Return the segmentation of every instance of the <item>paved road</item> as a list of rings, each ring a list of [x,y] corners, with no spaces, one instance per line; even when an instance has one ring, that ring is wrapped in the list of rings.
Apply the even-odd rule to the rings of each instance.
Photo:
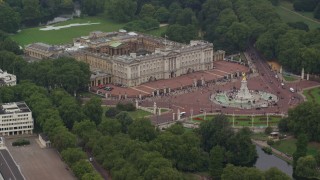
[[[10,180],[8,179],[15,180],[24,180],[24,179],[20,171],[15,163],[12,158],[8,151],[5,149],[1,149],[0,152],[0,171],[5,180]]]

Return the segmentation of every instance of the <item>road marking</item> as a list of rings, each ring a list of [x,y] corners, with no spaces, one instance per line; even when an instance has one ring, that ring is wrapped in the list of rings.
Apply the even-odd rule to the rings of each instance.
[[[224,73],[229,74],[229,72],[223,71],[218,69],[214,69],[216,70]]]
[[[203,72],[213,75],[215,75],[220,77],[224,77],[223,76],[213,73],[206,71]]]
[[[184,109],[183,107],[172,104],[174,105],[171,105],[179,108]]]
[[[142,92],[146,94],[151,94],[147,92],[139,89],[133,88],[135,87],[130,87],[131,89]]]
[[[157,90],[156,89],[149,86],[143,85],[139,85],[153,90]]]
[[[7,165],[10,171],[14,178],[15,179],[17,179],[11,169],[9,165],[6,160],[2,154],[1,150],[0,153],[2,157]]]

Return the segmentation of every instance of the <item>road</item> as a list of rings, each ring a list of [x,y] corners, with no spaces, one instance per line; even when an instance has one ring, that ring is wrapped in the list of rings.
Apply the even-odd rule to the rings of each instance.
[[[10,180],[8,179],[15,180],[24,180],[24,178],[17,166],[15,162],[13,160],[11,156],[7,150],[5,149],[1,149],[0,152],[0,171],[5,180]]]

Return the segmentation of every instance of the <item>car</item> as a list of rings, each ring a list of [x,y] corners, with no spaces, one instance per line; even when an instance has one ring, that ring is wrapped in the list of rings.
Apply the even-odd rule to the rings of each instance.
[[[290,92],[294,93],[295,92],[294,88],[290,87],[289,90]]]
[[[261,108],[259,107],[257,107],[256,110],[261,110]]]
[[[89,160],[91,163],[93,161],[93,157],[90,157]]]
[[[107,91],[112,91],[114,89],[112,87],[108,87],[108,86],[103,89]]]

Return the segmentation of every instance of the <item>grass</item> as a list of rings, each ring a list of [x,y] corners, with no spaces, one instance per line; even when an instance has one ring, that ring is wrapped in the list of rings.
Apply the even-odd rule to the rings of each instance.
[[[318,86],[317,88],[307,89],[309,90],[304,90],[303,93],[307,98],[308,101],[312,101],[318,104],[320,104],[320,89]]]
[[[291,12],[294,11],[292,3],[284,0],[282,0],[281,2],[280,0],[280,5],[276,7],[276,10],[279,15],[284,22],[296,22],[301,21],[306,23],[309,27],[309,29],[316,29],[320,27],[320,22],[314,22],[317,21],[317,20],[313,18],[313,16],[312,12]],[[296,14],[297,13],[299,14]]]
[[[138,109],[135,111],[131,111],[127,113],[131,116],[132,119],[136,119],[143,118],[152,114],[149,112]],[[103,118],[105,118],[105,114],[106,110],[110,107],[104,106],[103,107],[103,115],[102,113]]]
[[[235,126],[239,127],[240,126],[247,127],[251,127],[252,125],[252,117],[250,116],[235,116],[234,120],[235,122]],[[267,125],[267,121],[266,116],[255,116],[253,117],[254,127],[266,127]],[[277,126],[278,122],[280,121],[281,117],[277,116],[269,116],[269,126]],[[192,122],[202,122],[206,120],[209,120],[215,117],[213,115],[209,115],[205,117],[207,118],[205,119],[204,120],[204,116],[200,116],[193,118]],[[232,125],[233,123],[233,117],[231,116],[227,116],[230,124]]]
[[[264,133],[253,133],[251,136],[251,138],[255,140],[266,141],[268,140],[268,135],[267,135]]]
[[[286,81],[293,81],[297,80],[295,77],[287,75],[283,75],[283,77],[285,80]]]
[[[124,27],[125,23],[119,23],[103,17],[97,16],[99,17],[90,17],[78,18],[63,22],[55,24],[54,26],[68,25],[74,23],[96,23],[100,22],[100,24],[96,24],[92,25],[82,26],[66,28],[58,30],[42,31],[38,29],[43,27],[37,27],[24,29],[20,32],[11,37],[22,46],[24,46],[31,43],[40,42],[57,45],[62,44],[72,43],[73,39],[82,36],[87,36],[90,32],[95,31],[102,31],[106,32],[117,31]],[[162,28],[152,30],[146,33],[157,36],[159,36],[166,31],[167,27],[160,27]]]
[[[274,148],[284,153],[288,154],[292,156],[293,154],[296,150],[296,139],[284,139],[286,140],[281,140],[273,145],[271,146]],[[320,150],[320,144],[312,142],[308,144],[307,149],[307,155],[311,155],[315,156],[316,155],[318,150]]]

